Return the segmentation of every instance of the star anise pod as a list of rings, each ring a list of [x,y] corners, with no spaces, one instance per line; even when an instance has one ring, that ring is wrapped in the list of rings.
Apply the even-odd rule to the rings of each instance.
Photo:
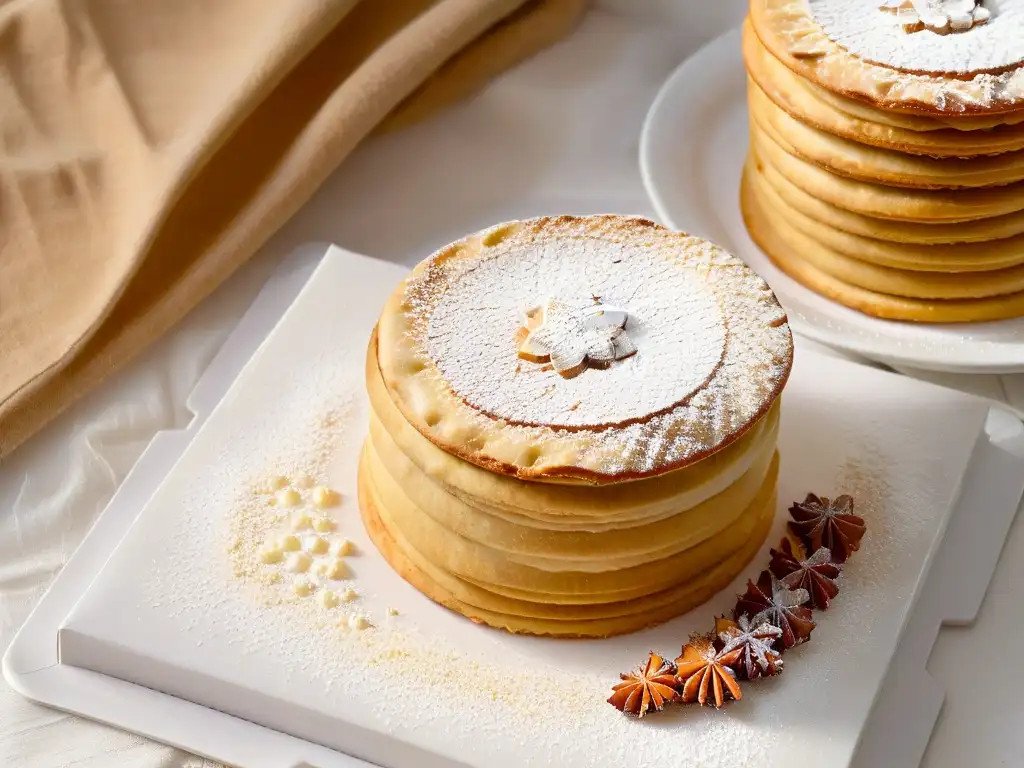
[[[679,699],[679,694],[674,687],[677,683],[676,674],[676,666],[652,651],[646,663],[637,667],[630,673],[620,674],[621,682],[613,686],[613,693],[607,701],[621,711],[642,717],[652,709],[659,711],[663,709],[665,703]]]
[[[854,504],[853,498],[845,494],[832,500],[809,493],[804,502],[795,504],[789,510],[793,520],[788,524],[791,530],[803,538],[812,552],[822,547],[830,548],[834,562],[842,563],[846,561],[851,553],[859,549],[861,539],[866,531],[865,519],[853,514]]]
[[[743,652],[738,648],[725,653],[716,650],[713,635],[694,634],[690,637],[690,641],[682,648],[682,655],[676,659],[678,681],[682,682],[682,699],[684,703],[697,702],[702,706],[710,702],[717,708],[721,708],[729,697],[739,701],[743,696],[733,668]]]
[[[726,655],[737,649],[741,651],[735,667],[742,678],[753,680],[763,676],[773,676],[782,672],[783,662],[781,655],[772,647],[782,634],[782,629],[765,622],[753,627],[748,616],[742,615],[736,622],[722,617],[716,619],[715,631],[721,647],[720,653]]]
[[[827,610],[831,600],[839,594],[839,588],[835,581],[840,576],[842,568],[841,564],[833,563],[831,551],[823,546],[808,558],[801,542],[793,543],[788,537],[781,541],[780,550],[771,549],[770,571],[790,589],[805,589],[809,594],[811,607],[816,610]]]
[[[803,589],[792,590],[774,577],[770,571],[762,571],[757,582],[748,581],[747,591],[738,597],[734,613],[734,619],[747,614],[750,618],[750,623],[756,627],[765,622],[780,628],[782,633],[775,645],[776,649],[781,652],[808,639],[815,626],[810,609],[804,605],[809,599],[809,593]]]

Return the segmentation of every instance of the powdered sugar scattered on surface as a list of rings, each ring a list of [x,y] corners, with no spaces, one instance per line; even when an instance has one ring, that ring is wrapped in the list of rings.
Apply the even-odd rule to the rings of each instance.
[[[782,677],[745,686],[743,701],[719,712],[684,706],[641,721],[624,717],[605,702],[615,678],[655,648],[673,657],[691,630],[710,631],[714,616],[728,611],[743,583],[764,567],[786,521],[780,512],[773,534],[743,577],[692,614],[651,630],[605,641],[566,641],[514,636],[480,627],[435,605],[399,579],[373,549],[358,520],[354,500],[356,458],[366,429],[362,347],[373,317],[355,324],[334,298],[347,270],[327,271],[300,301],[174,469],[67,622],[102,647],[130,649],[155,661],[123,673],[153,687],[186,686],[179,693],[201,703],[226,690],[220,706],[280,728],[365,754],[374,733],[401,739],[418,750],[413,758],[377,744],[374,754],[381,765],[505,767],[552,764],[592,768],[663,764],[715,768],[842,765],[850,758],[926,554],[936,536],[984,413],[957,395],[877,372],[799,353],[782,411],[780,510],[810,490],[829,496],[853,492],[870,527],[860,552],[850,561],[840,594],[809,642],[789,654]],[[231,546],[254,519],[237,505],[239,490],[256,477],[307,472],[343,492],[338,531],[354,539],[362,554],[353,561],[362,606],[376,626],[361,633],[335,626],[339,610],[324,610],[308,599],[266,603],[263,584],[233,576]],[[325,327],[338,330],[333,345],[314,353],[307,342]],[[149,678],[157,662],[192,674]],[[270,697],[262,709],[249,691]]]
[[[813,16],[830,38],[848,51],[874,63],[917,73],[956,74],[1001,70],[1024,63],[1024,0],[986,0],[985,7],[991,14],[988,22],[965,31],[940,34],[927,30],[909,33],[904,31],[899,15],[881,9],[881,0],[807,0]]]

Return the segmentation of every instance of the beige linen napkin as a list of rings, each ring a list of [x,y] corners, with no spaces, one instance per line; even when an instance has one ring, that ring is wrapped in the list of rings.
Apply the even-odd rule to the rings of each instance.
[[[466,95],[490,77],[567,32],[582,13],[586,0],[26,0],[0,4],[0,458],[169,328],[238,267],[303,204],[352,149],[376,127],[396,128]]]

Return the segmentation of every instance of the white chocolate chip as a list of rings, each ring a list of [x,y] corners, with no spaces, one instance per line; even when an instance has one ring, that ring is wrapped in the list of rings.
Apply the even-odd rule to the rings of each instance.
[[[332,519],[320,516],[315,518],[313,522],[313,526],[314,530],[320,533],[333,532],[336,528],[336,524]]]
[[[317,574],[323,578],[331,580],[340,580],[346,578],[349,574],[349,570],[346,564],[341,560],[334,558],[333,559],[323,560],[317,563]]]
[[[299,492],[291,488],[287,488],[276,491],[275,500],[277,506],[284,507],[294,507],[301,503],[301,496]]]
[[[313,505],[320,509],[337,506],[340,502],[340,494],[324,486],[317,486],[312,493]]]
[[[336,557],[343,557],[353,554],[354,550],[354,544],[346,538],[335,541],[331,544],[330,551],[331,554]]]
[[[312,527],[312,522],[309,516],[304,512],[300,511],[293,514],[290,522],[290,526],[293,531],[301,531],[306,530]]]
[[[272,564],[280,562],[283,557],[283,552],[278,547],[264,547],[259,552],[259,558],[262,563],[267,564]]]
[[[352,615],[349,620],[349,624],[352,629],[359,630],[364,630],[369,628],[372,626],[366,617],[359,615]]]
[[[334,608],[338,605],[340,601],[336,593],[330,590],[323,590],[319,595],[319,601],[321,606],[326,609]]]
[[[307,552],[297,551],[288,555],[284,566],[285,570],[294,573],[304,573],[309,569],[312,562],[312,558]]]
[[[315,479],[307,474],[303,474],[294,483],[295,487],[302,489],[309,489],[315,485]]]
[[[351,602],[357,599],[359,596],[358,592],[354,588],[349,587],[344,590],[341,597],[344,602]]]
[[[315,590],[315,585],[307,579],[299,577],[295,579],[293,583],[294,592],[299,596],[304,597],[309,596]]]
[[[285,476],[277,475],[279,476],[274,476],[268,479],[267,484],[267,489],[271,492],[277,491],[286,488],[289,484],[289,479]]]
[[[307,547],[307,551],[313,554],[326,554],[329,548],[329,543],[325,538],[318,536],[314,536],[309,541]]]
[[[285,552],[293,552],[301,549],[301,543],[298,537],[291,535],[285,535],[279,539],[275,546]]]

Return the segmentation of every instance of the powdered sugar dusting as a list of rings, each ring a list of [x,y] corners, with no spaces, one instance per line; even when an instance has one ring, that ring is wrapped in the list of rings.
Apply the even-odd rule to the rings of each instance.
[[[751,12],[759,37],[772,52],[802,75],[835,92],[877,104],[885,108],[908,108],[943,115],[961,115],[1008,111],[1024,106],[1024,66],[1013,66],[1003,71],[970,73],[949,68],[949,74],[925,73],[898,69],[893,66],[874,62],[852,53],[829,36],[814,15],[808,0],[764,0],[751,6]],[[878,8],[879,3],[872,2],[869,13],[887,15]],[[851,0],[855,6],[863,9],[868,0]],[[973,35],[973,30],[959,35]],[[1020,48],[1019,38],[1013,47]]]
[[[830,38],[848,51],[869,61],[886,66],[918,73],[947,74],[968,74],[1006,69],[1024,63],[1024,0],[987,0],[985,7],[990,14],[986,23],[973,26],[965,31],[940,34],[929,29],[913,32],[905,31],[901,15],[881,8],[880,0],[807,0],[813,16]]]
[[[538,244],[537,248],[497,248],[457,280],[448,280],[427,325],[427,351],[456,394],[483,412],[515,423],[560,426],[600,426],[641,420],[687,399],[714,373],[723,356],[726,332],[718,303],[705,281],[682,265],[666,259],[664,254],[638,243],[566,238]],[[627,313],[625,330],[638,349],[635,355],[602,369],[591,368],[568,380],[550,366],[521,361],[515,342],[522,307],[545,295],[570,306],[593,304],[592,296]]]
[[[786,381],[792,361],[792,339],[785,315],[766,283],[736,258],[710,243],[662,228],[646,220],[609,216],[533,220],[506,224],[446,247],[420,265],[399,291],[401,309],[382,316],[378,329],[381,373],[398,407],[417,429],[458,455],[486,467],[496,462],[516,466],[522,477],[552,473],[595,477],[648,476],[690,463],[719,449],[766,412]],[[536,364],[516,359],[519,310],[543,291],[568,293],[577,300],[588,291],[631,314],[628,329],[640,352],[603,370],[588,370],[568,381]]]
[[[764,550],[737,582],[694,613],[643,633],[600,641],[558,641],[490,631],[435,605],[396,576],[371,546],[348,502],[354,495],[357,456],[367,427],[362,348],[374,320],[337,301],[337,290],[360,263],[348,260],[332,264],[314,280],[147,505],[68,620],[68,628],[108,647],[148,655],[187,673],[174,677],[186,699],[209,705],[212,692],[228,685],[234,693],[220,705],[226,711],[342,749],[363,752],[379,765],[520,767],[525,764],[607,768],[611,766],[690,765],[711,768],[846,765],[866,717],[928,551],[964,467],[985,409],[953,393],[801,351],[787,393],[781,436],[780,512],[768,545],[776,543],[785,525],[785,505],[812,490],[832,496],[852,492],[870,527],[861,549],[849,564],[842,593],[783,675],[745,688],[743,702],[722,712],[683,706],[642,721],[625,717],[604,702],[617,673],[628,669],[652,647],[673,655],[691,631],[711,629],[714,615],[731,609],[735,594],[768,561]],[[249,531],[249,513],[237,507],[237,493],[253,479],[306,472],[343,493],[338,528],[364,548],[355,565],[374,628],[361,632],[336,627],[331,613],[308,599],[264,605],[251,585],[233,577],[226,542]],[[337,329],[336,339],[311,355],[308,341],[325,327]],[[378,263],[388,287],[363,285],[381,303],[398,277]],[[123,676],[160,688],[140,665]]]

